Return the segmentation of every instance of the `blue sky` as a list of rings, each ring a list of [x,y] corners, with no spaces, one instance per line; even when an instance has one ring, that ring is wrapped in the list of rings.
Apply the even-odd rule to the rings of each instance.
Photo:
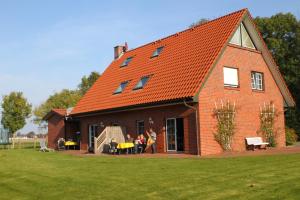
[[[300,18],[300,1],[292,1],[288,0],[282,1],[255,0],[241,1],[236,0],[218,1],[197,1],[187,0],[183,1],[167,0],[155,0],[147,1],[135,0],[129,1],[69,0],[28,0],[24,1],[10,0],[4,1],[0,0],[0,96],[7,94],[12,91],[22,91],[31,103],[35,106],[46,100],[49,95],[64,88],[76,88],[82,76],[94,71],[102,72],[113,59],[113,47],[118,44],[128,43],[129,48],[134,48],[138,46],[185,29],[191,24],[201,18],[213,19],[243,8],[248,8],[253,16],[270,16],[279,12],[290,12]],[[21,132],[27,132],[31,130],[36,130],[30,122]]]

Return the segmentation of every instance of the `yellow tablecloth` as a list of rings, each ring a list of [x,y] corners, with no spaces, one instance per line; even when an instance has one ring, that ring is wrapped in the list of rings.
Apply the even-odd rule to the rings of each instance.
[[[120,143],[117,145],[117,149],[125,149],[134,147],[134,144],[132,143]]]
[[[65,141],[65,146],[73,146],[77,145],[77,142],[71,141],[67,141],[66,143]]]

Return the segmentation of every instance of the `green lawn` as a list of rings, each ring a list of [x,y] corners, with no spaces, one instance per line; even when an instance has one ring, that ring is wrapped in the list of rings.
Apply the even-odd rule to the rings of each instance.
[[[108,156],[92,157],[79,157],[57,153],[43,153],[30,149],[21,149],[17,150],[0,150],[0,199],[58,199],[146,199],[256,199],[300,199],[300,154],[233,158],[208,158],[204,159],[190,158],[186,159],[172,158],[128,158],[120,156],[112,157]]]

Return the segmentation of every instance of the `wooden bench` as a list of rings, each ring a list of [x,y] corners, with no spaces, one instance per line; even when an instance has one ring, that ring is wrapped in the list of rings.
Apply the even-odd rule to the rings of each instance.
[[[254,152],[256,146],[257,147],[262,148],[266,149],[266,148],[269,143],[265,142],[264,143],[261,137],[247,137],[246,140],[247,145],[247,149],[252,149]]]

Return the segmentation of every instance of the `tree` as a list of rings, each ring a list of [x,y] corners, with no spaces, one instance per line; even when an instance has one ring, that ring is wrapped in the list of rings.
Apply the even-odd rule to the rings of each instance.
[[[78,86],[78,89],[74,90],[71,90],[65,89],[52,95],[43,103],[39,106],[35,108],[33,114],[34,112],[35,117],[34,122],[37,124],[41,125],[43,117],[54,108],[61,108],[59,109],[74,107],[80,99],[101,75],[97,72],[90,72],[92,73],[88,76],[83,76],[81,80],[81,82]]]
[[[205,23],[211,20],[207,19],[208,18],[202,18],[196,22],[191,24],[189,27],[190,28],[192,28],[198,25],[204,24]]]
[[[42,122],[42,118],[49,112],[53,109],[56,108],[67,108],[74,107],[79,100],[80,100],[81,96],[80,92],[76,90],[69,90],[65,89],[60,92],[55,93],[55,94],[50,96],[46,101],[39,106],[35,108],[33,112],[35,116],[34,122],[38,124],[39,124]]]
[[[290,13],[282,14],[284,13],[279,13],[270,17],[256,17],[255,21],[267,45],[279,67],[280,70],[287,84],[289,89],[295,98],[297,107],[288,109],[285,114],[286,122],[287,126],[296,130],[296,131],[300,136],[300,92],[299,94],[300,88],[300,21],[296,19],[294,15]]]
[[[84,95],[88,90],[96,81],[100,76],[100,74],[99,73],[94,71],[95,72],[91,72],[91,74],[87,77],[88,76],[83,76],[81,80],[81,82],[78,86],[79,92],[80,90],[81,95]]]
[[[24,127],[26,123],[26,119],[30,116],[32,107],[31,104],[28,103],[27,99],[23,97],[23,93],[21,92],[11,92],[10,94],[3,97],[2,110],[2,119],[1,121],[4,127],[4,128],[9,129],[10,133],[14,133],[18,130]]]

